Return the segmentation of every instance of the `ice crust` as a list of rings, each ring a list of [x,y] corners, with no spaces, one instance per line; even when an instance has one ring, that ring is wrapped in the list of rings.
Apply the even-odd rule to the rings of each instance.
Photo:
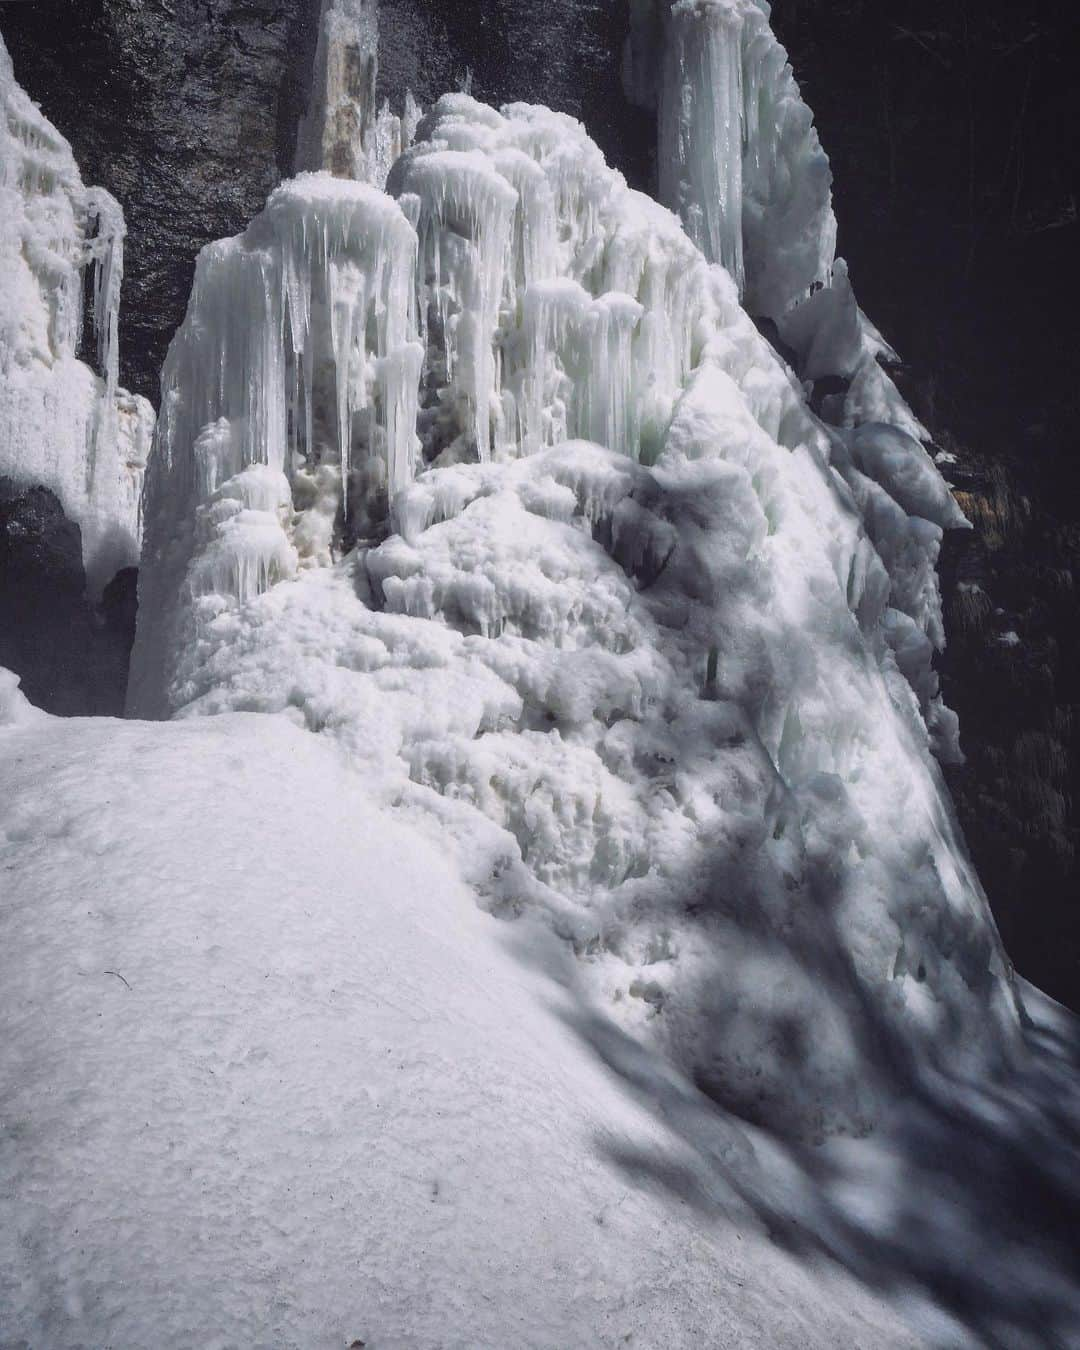
[[[889,1062],[976,1076],[1002,1068],[1017,1050],[1020,1025],[1008,968],[931,750],[955,754],[955,721],[941,705],[930,656],[943,639],[935,565],[943,529],[962,520],[933,462],[897,421],[830,429],[811,414],[804,389],[740,306],[737,278],[702,254],[673,213],[626,187],[576,121],[536,106],[490,109],[461,93],[439,100],[388,177],[389,195],[318,173],[281,187],[245,236],[204,250],[187,319],[171,350],[148,490],[149,527],[129,706],[141,716],[274,711],[342,744],[380,797],[439,839],[496,914],[539,913],[584,958],[594,994],[629,1033],[662,1050],[711,1094],[748,1116],[811,1135],[872,1125]],[[804,347],[830,366],[847,351],[857,372],[884,347],[838,272],[794,313]]]
[[[103,188],[85,188],[69,145],[16,83],[11,60],[0,38],[0,474],[19,484],[41,484],[55,493],[69,518],[80,526],[89,591],[97,594],[119,568],[138,562],[141,528],[140,495],[155,420],[148,401],[119,389],[118,319],[123,268],[124,220],[120,206]],[[84,272],[92,268],[92,324],[98,374],[77,357],[83,333]]]

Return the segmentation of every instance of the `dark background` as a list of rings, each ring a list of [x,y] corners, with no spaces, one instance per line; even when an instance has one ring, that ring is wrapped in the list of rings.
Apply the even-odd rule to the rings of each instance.
[[[959,711],[967,765],[949,774],[961,819],[1011,954],[1023,974],[1080,1008],[1080,624],[1080,513],[1077,508],[1080,365],[1077,332],[1078,187],[1074,0],[776,0],[772,23],[787,47],[833,164],[840,238],[862,305],[909,362],[896,377],[941,446],[958,457],[951,473],[976,532],[948,539],[942,565],[950,646],[941,664],[948,701]],[[318,0],[0,0],[0,25],[21,82],[73,144],[86,180],[108,186],[124,205],[130,233],[121,331],[124,380],[155,400],[160,362],[186,303],[195,254],[202,243],[241,230],[291,164],[297,118],[306,98]],[[543,101],[581,118],[634,185],[651,189],[654,172],[652,119],[626,105],[618,75],[628,0],[382,0],[381,92],[398,103],[409,86],[424,103],[467,80],[480,99]],[[73,696],[39,676],[31,697],[71,712]],[[20,656],[10,629],[0,659],[20,670]]]

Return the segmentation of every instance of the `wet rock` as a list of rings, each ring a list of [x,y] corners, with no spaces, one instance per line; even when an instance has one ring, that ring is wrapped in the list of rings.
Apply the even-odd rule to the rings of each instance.
[[[20,675],[23,691],[36,706],[61,716],[122,714],[129,654],[134,634],[136,569],[125,569],[108,585],[101,607],[93,605],[86,596],[80,528],[66,517],[56,496],[45,488],[20,486],[0,477],[0,664]]]

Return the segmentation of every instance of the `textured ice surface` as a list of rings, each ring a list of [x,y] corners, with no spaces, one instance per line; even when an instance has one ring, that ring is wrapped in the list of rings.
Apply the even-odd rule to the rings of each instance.
[[[84,187],[69,145],[15,82],[11,61],[0,38],[0,474],[22,484],[41,484],[55,493],[69,518],[80,524],[89,588],[95,593],[122,567],[138,561],[141,525],[139,504],[143,473],[154,425],[150,404],[119,389],[117,328],[123,265],[124,220],[118,203],[102,189]],[[99,376],[76,357],[83,331],[84,272],[93,269],[93,327]]]

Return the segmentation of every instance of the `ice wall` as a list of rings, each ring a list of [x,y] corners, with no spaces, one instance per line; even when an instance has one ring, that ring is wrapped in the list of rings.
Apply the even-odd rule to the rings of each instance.
[[[150,404],[119,389],[117,328],[123,267],[124,220],[119,204],[103,189],[84,187],[69,145],[16,83],[9,55],[0,39],[0,474],[20,484],[40,484],[55,492],[69,518],[80,524],[89,590],[96,594],[119,568],[138,561],[141,483],[154,423]],[[92,272],[92,318],[97,374],[77,356],[83,333],[84,277]]]

